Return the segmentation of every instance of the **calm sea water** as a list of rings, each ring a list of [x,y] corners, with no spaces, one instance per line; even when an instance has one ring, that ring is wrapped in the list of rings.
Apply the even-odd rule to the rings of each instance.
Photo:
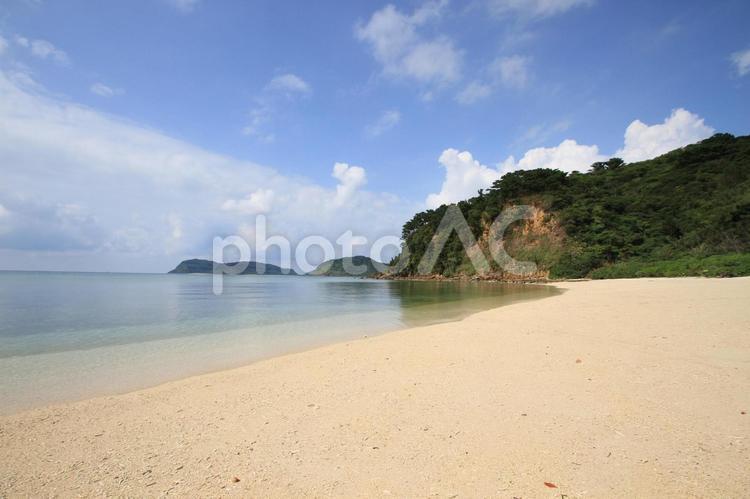
[[[214,296],[210,275],[168,275],[29,272],[0,272],[0,413],[40,405],[132,390],[187,376],[245,364],[266,357],[405,327],[457,319],[471,313],[524,299],[540,298],[557,292],[551,287],[482,283],[386,281],[340,278],[279,276],[232,276],[224,280],[224,295]]]

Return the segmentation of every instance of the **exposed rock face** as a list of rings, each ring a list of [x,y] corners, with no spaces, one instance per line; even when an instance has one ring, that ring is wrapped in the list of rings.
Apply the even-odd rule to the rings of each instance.
[[[534,282],[549,280],[549,267],[543,263],[543,256],[559,254],[564,248],[567,236],[556,217],[540,206],[531,205],[530,217],[512,224],[507,228],[504,234],[492,236],[492,220],[482,221],[483,232],[475,244],[466,250],[467,262],[484,258],[488,265],[472,266],[469,272],[461,272],[451,276],[435,273],[421,275],[399,276],[384,274],[378,277],[384,278],[426,280],[490,280],[514,282]],[[529,262],[534,264],[535,269],[530,272],[513,272],[523,265],[503,265],[494,259],[490,247],[492,241],[518,262]]]

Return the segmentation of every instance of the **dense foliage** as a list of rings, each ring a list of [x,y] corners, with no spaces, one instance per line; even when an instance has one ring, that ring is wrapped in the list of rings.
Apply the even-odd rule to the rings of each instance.
[[[618,158],[592,165],[587,173],[565,173],[551,168],[507,173],[488,190],[458,204],[474,235],[481,242],[490,224],[506,206],[522,204],[533,205],[544,213],[546,230],[536,234],[520,230],[520,221],[507,232],[505,246],[514,258],[534,261],[542,270],[549,270],[551,277],[623,277],[641,275],[750,275],[747,255],[750,251],[750,136],[736,138],[728,134],[718,134],[713,137],[648,161],[626,164]],[[406,275],[414,274],[447,208],[443,207],[419,213],[404,225],[402,237],[408,249],[399,272]],[[433,273],[445,275],[473,274],[463,244],[454,233],[441,253]]]

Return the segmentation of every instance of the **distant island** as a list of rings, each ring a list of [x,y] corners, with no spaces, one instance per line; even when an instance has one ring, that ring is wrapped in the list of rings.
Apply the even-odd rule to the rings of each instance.
[[[378,265],[382,269],[385,264],[376,261],[366,256],[354,256],[329,260],[322,263],[314,270],[306,275],[315,276],[325,276],[342,277],[346,276],[359,277],[372,277],[382,272],[375,266]],[[362,268],[362,272],[348,272],[346,267],[358,269]]]
[[[170,274],[212,274],[214,271],[214,265],[223,265],[210,260],[198,259],[183,260],[175,269],[168,272]],[[284,268],[271,264],[266,263],[263,275],[299,275],[293,270]],[[230,266],[247,263],[247,266],[241,275],[253,275],[258,274],[258,266],[264,264],[251,261],[249,262],[236,262],[226,263],[225,265]]]

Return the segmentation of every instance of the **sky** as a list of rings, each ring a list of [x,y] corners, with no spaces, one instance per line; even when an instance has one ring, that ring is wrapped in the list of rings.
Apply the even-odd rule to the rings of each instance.
[[[354,254],[367,254],[369,244],[382,236],[399,236],[403,225],[415,212],[468,198],[512,170],[544,167],[583,171],[592,163],[615,155],[634,163],[719,133],[750,134],[750,4],[746,0],[708,1],[521,0],[300,2],[205,0],[134,0],[127,2],[4,0],[0,5],[0,269],[165,272],[187,257],[212,257],[212,239],[238,234],[252,244],[258,239],[256,216],[265,216],[268,235],[286,236],[294,246],[306,236],[320,235],[334,242],[344,233],[359,239]],[[272,263],[278,256],[271,250],[266,257]]]

